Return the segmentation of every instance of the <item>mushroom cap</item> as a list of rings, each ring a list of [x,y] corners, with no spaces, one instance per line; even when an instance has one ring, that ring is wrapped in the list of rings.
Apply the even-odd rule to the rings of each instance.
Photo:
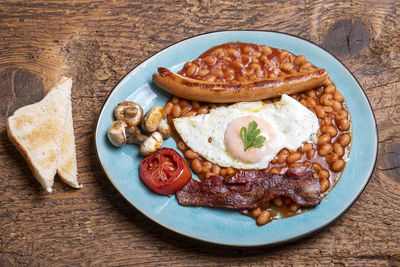
[[[120,147],[126,144],[127,141],[125,129],[127,126],[127,125],[124,121],[120,120],[116,120],[118,121],[113,122],[111,126],[108,128],[107,133],[108,138],[111,143],[115,146]]]
[[[115,116],[117,120],[121,120],[125,121],[128,125],[129,126],[135,126],[140,124],[142,120],[143,116],[143,111],[142,107],[138,104],[132,101],[125,101],[120,103],[119,103],[115,109],[114,110],[114,116]]]
[[[166,112],[165,111],[162,107],[157,105],[153,107],[147,112],[142,121],[142,129],[147,132],[151,133],[157,130],[158,127],[162,120],[164,120],[166,116]]]

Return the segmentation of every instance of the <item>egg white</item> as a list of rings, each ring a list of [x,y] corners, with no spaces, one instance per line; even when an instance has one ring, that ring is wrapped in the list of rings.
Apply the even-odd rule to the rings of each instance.
[[[220,107],[210,110],[209,114],[205,114],[189,117],[177,118],[173,120],[174,126],[184,142],[194,151],[209,161],[222,167],[232,167],[238,169],[263,169],[267,167],[269,163],[281,149],[286,148],[290,150],[294,150],[301,146],[304,142],[316,142],[316,135],[319,129],[319,124],[316,115],[294,99],[287,95],[282,95],[281,100],[278,102],[267,104],[261,101],[255,102],[241,102],[225,107]],[[275,132],[276,138],[272,144],[270,153],[257,163],[250,163],[241,161],[232,156],[226,147],[224,140],[225,132],[229,123],[233,120],[244,116],[256,116],[261,118],[270,124]]]

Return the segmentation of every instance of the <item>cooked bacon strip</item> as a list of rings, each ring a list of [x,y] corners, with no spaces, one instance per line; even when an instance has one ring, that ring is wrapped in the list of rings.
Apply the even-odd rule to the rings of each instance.
[[[221,176],[213,176],[200,182],[193,179],[180,190],[176,194],[179,204],[187,206],[202,206],[223,207],[235,209],[253,209],[261,206],[270,200],[278,196],[287,197],[300,206],[314,206],[320,203],[321,199],[321,189],[319,180],[312,177],[312,169],[302,166],[297,166],[290,169],[284,174],[273,174],[258,170],[242,170],[238,171],[232,176],[225,178]]]

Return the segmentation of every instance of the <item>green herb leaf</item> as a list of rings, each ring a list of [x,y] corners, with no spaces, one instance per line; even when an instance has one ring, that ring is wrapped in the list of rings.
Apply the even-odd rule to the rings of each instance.
[[[244,151],[247,151],[248,148],[252,146],[259,148],[261,148],[266,139],[264,136],[259,136],[261,132],[260,129],[257,129],[258,125],[255,121],[251,121],[253,122],[250,122],[247,128],[243,127],[241,128],[240,135],[243,141],[244,145]]]

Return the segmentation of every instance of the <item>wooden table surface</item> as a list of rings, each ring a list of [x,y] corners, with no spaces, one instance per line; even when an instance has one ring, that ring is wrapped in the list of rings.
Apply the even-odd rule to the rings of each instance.
[[[82,1],[31,0],[27,1],[1,1],[0,8],[0,266],[27,265],[38,266],[71,265],[126,265],[163,266],[171,264],[182,266],[235,265],[279,265],[289,266],[330,265],[359,266],[363,265],[400,266],[400,33],[400,1],[385,1],[306,0],[300,1],[184,1]],[[280,247],[262,247],[247,249],[224,247],[204,243],[181,236],[163,228],[150,220],[125,201],[104,175],[96,158],[93,137],[98,115],[107,96],[118,82],[131,70],[145,59],[177,41],[206,32],[233,29],[258,30],[271,30],[297,35],[317,43],[334,54],[350,69],[364,89],[373,107],[379,131],[379,148],[377,165],[368,186],[354,205],[341,217],[318,234]],[[73,111],[80,182],[85,186],[76,191],[56,179],[53,195],[45,193],[34,178],[22,157],[8,140],[5,127],[5,119],[21,106],[38,101],[62,75],[71,76],[74,82],[72,91]]]

